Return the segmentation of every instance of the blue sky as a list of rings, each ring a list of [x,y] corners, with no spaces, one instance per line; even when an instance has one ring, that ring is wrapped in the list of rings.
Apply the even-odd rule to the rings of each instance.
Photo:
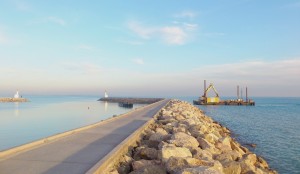
[[[151,96],[196,96],[202,93],[204,79],[214,83],[221,96],[235,96],[236,85],[248,86],[251,96],[300,96],[300,1],[264,0],[242,0],[228,1],[222,0],[208,1],[202,0],[180,1],[141,1],[133,0],[124,2],[119,0],[109,1],[58,1],[0,0],[0,77],[1,81],[0,90],[0,95],[4,96],[11,95],[18,89],[24,94],[56,94],[101,95],[106,88],[110,95]]]

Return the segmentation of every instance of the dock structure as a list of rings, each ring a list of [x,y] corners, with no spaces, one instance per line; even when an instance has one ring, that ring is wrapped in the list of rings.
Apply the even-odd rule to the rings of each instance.
[[[162,100],[165,98],[141,98],[125,97],[105,97],[101,98],[97,101],[103,101],[115,103],[119,103],[136,104],[151,104]]]
[[[139,108],[128,113],[85,127],[50,137],[31,143],[5,151],[0,152],[0,173],[7,174],[11,173],[16,174],[33,173],[37,174],[70,173],[74,174],[93,173],[104,173],[102,172],[96,172],[99,170],[99,166],[103,166],[103,162],[112,163],[107,159],[115,160],[114,154],[122,150],[127,151],[126,142],[136,142],[138,137],[143,130],[144,127],[154,120],[153,118],[170,100],[164,100],[159,102]]]
[[[204,93],[198,100],[194,100],[193,103],[195,105],[227,105],[246,106],[254,106],[255,104],[256,103],[252,100],[248,98],[248,89],[246,86],[246,100],[243,100],[243,97],[242,88],[240,92],[239,87],[238,85],[237,88],[237,99],[225,100],[220,100],[219,94],[218,93],[213,84],[211,83],[207,89],[206,86],[206,80],[204,80]],[[208,97],[208,93],[212,88],[216,96],[212,97]],[[240,94],[241,93],[241,96]]]
[[[5,98],[0,98],[0,102],[27,102],[29,101],[25,98],[11,98],[7,97]]]

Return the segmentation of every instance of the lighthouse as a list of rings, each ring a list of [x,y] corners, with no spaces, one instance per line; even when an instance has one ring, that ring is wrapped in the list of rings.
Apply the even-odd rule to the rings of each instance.
[[[14,96],[15,99],[20,98],[19,93],[19,92],[18,90]]]
[[[107,98],[108,98],[108,95],[106,89],[105,92],[104,97]]]

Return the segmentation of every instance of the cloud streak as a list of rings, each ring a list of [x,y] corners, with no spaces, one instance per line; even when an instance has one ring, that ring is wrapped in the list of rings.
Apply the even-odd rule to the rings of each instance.
[[[183,45],[187,43],[192,36],[194,31],[196,31],[198,26],[195,24],[190,24],[186,23],[183,25],[176,25],[156,26],[145,26],[136,21],[132,21],[128,23],[128,28],[138,36],[143,39],[148,40],[153,39],[157,39],[169,45]]]
[[[9,67],[0,69],[0,78],[9,83],[0,87],[1,91],[13,88],[23,90],[31,90],[34,94],[35,90],[58,91],[62,93],[70,91],[81,93],[86,93],[88,89],[94,92],[99,91],[100,88],[106,88],[110,91],[118,91],[120,95],[126,91],[126,95],[144,96],[146,94],[160,96],[194,96],[201,95],[202,91],[202,84],[204,79],[214,83],[221,97],[235,95],[236,84],[242,87],[248,86],[250,96],[300,96],[299,88],[300,84],[299,78],[300,74],[300,58],[272,61],[265,61],[261,60],[240,62],[238,63],[213,65],[207,66],[200,66],[196,69],[187,71],[163,72],[140,72],[133,69],[114,69],[91,62],[66,62],[56,66],[57,72],[43,70],[35,70],[18,67]],[[136,63],[143,64],[143,59],[135,59]]]
[[[187,18],[192,19],[196,17],[197,15],[197,13],[193,11],[189,10],[185,10],[187,11],[183,11],[179,13],[174,15],[175,18]]]

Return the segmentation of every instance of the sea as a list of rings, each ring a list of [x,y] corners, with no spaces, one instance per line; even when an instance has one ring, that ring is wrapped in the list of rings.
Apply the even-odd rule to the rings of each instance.
[[[100,97],[94,96],[25,96],[30,102],[18,103],[0,103],[0,151],[6,150],[18,146],[37,140],[74,129],[90,125],[114,116],[128,112],[131,110],[144,105],[135,104],[131,109],[118,106],[118,103],[112,103],[97,101]]]
[[[300,98],[277,98],[273,97],[265,98],[259,97],[261,98],[252,98],[256,101],[256,106],[197,106],[202,110],[216,121],[230,129],[233,137],[243,145],[252,144],[257,144],[255,148],[248,147],[248,149],[267,160],[270,167],[283,174],[300,174]],[[197,99],[197,97],[183,97],[178,98],[192,103],[193,99]],[[232,99],[234,97],[228,97]]]
[[[300,98],[259,98],[252,98],[256,101],[256,106],[197,106],[209,116],[231,130],[233,137],[243,145],[250,144],[256,144],[256,148],[248,147],[251,151],[264,158],[269,163],[270,167],[283,174],[300,174]],[[144,105],[136,105],[131,109],[119,107],[117,103],[109,103],[97,101],[100,98],[96,96],[25,96],[31,101],[26,103],[0,103],[0,151],[8,149],[43,138],[77,128],[92,124],[129,111]],[[175,98],[191,102],[198,97],[175,97]]]

